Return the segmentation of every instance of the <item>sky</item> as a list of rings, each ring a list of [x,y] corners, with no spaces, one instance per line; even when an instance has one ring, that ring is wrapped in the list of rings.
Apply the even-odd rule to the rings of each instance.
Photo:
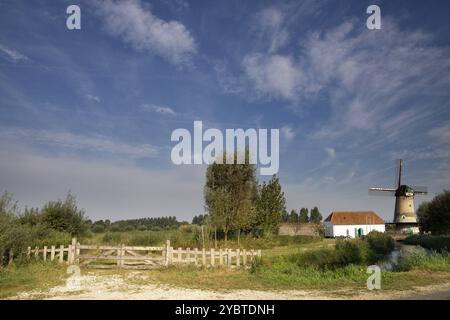
[[[387,221],[393,220],[394,198],[368,195],[369,186],[394,187],[396,159],[404,159],[404,182],[411,185],[428,186],[429,195],[416,197],[416,206],[450,186],[450,1],[360,1],[293,1],[139,0],[107,1],[0,0],[0,192],[10,191],[21,206],[40,207],[48,201],[63,198],[70,190],[91,219],[122,219],[171,215],[187,221],[204,212],[203,191],[206,165],[174,165],[170,157],[172,147],[171,132],[179,127],[193,131],[193,122],[200,119],[207,128],[280,129],[280,178],[289,210],[318,206],[324,217],[335,210],[374,210]],[[68,30],[66,8],[75,3],[81,8],[81,30]],[[381,30],[368,30],[366,8],[373,3],[381,8]]]

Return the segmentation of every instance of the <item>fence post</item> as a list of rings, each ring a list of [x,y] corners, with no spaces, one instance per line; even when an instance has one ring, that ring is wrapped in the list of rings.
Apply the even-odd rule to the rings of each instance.
[[[215,253],[213,248],[210,249],[210,250],[211,266],[214,267],[215,265]]]
[[[198,265],[198,260],[197,262],[198,254],[198,248],[195,248],[194,251],[194,261],[195,265]]]
[[[240,249],[236,249],[236,254],[237,258],[236,263],[239,268],[240,264]]]
[[[64,253],[64,245],[60,245],[60,250],[59,259],[59,263],[63,263],[64,259],[63,261]]]
[[[205,266],[206,264],[206,251],[204,247],[202,250],[202,265]]]
[[[116,261],[117,268],[121,268],[121,260],[122,250],[121,245],[120,243],[117,247],[117,263]]]
[[[44,246],[43,253],[43,261],[45,262],[47,258],[46,255],[47,257],[47,246]]]
[[[76,258],[75,263],[78,265],[80,261],[80,257],[79,259],[80,253],[80,244],[81,243],[77,242],[76,249]]]
[[[179,247],[178,250],[178,256],[177,254],[178,258],[178,262],[182,262],[182,248]]]
[[[243,266],[246,266],[247,258],[247,253],[245,249],[243,249]]]
[[[261,250],[260,248],[257,252],[258,257],[260,258],[261,256]]]
[[[27,250],[27,259],[30,259],[31,253],[31,247],[28,247]]]
[[[165,265],[168,266],[170,262],[170,240],[166,240],[166,250]]]
[[[9,265],[12,264],[13,260],[13,256],[14,254],[13,249],[10,249],[9,254],[9,259],[8,263]]]
[[[72,238],[71,251],[71,257],[70,264],[74,264],[76,260],[77,248],[77,238]]]
[[[190,260],[190,248],[187,248],[186,251],[186,256],[187,264],[189,265],[191,261]]]
[[[231,249],[226,249],[227,251],[227,265],[229,265],[229,267],[232,263],[232,254]]]
[[[222,266],[223,264],[223,253],[222,249],[219,249],[219,265]]]
[[[34,255],[35,253],[35,258],[37,261],[38,257],[39,250],[37,245],[35,248]]]

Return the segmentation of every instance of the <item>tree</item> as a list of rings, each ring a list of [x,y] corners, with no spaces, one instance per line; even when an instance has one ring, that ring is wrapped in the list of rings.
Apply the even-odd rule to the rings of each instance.
[[[282,215],[282,220],[285,224],[286,223],[289,221],[289,214],[286,209],[284,209]]]
[[[239,236],[241,230],[250,228],[253,222],[254,209],[253,206],[257,193],[256,170],[255,165],[248,163],[249,154],[246,150],[246,163],[242,164],[237,164],[237,153],[234,154],[235,164],[220,164],[216,162],[208,166],[206,174],[206,181],[204,189],[204,196],[206,209],[210,215],[212,223],[216,226],[221,228],[224,232],[226,241],[229,231],[237,231]],[[226,155],[223,153],[223,163],[225,163]]]
[[[282,220],[282,216],[285,209],[285,198],[278,178],[275,174],[267,184],[265,182],[258,187],[258,195],[256,203],[257,221],[258,225],[263,229],[264,234],[267,234],[276,232]]]
[[[289,215],[288,222],[291,223],[298,223],[299,221],[299,215],[295,209],[292,209]]]
[[[61,200],[48,202],[41,211],[42,213],[42,222],[49,227],[56,230],[70,233],[73,236],[83,235],[87,230],[86,220],[84,216],[84,210],[78,208],[76,202],[76,198],[69,192],[64,201]]]
[[[450,234],[450,190],[443,190],[445,191],[437,195],[429,203],[425,202],[420,205],[417,211],[418,218],[421,231],[427,232],[431,232],[433,234]]]
[[[308,209],[306,208],[301,208],[300,211],[299,218],[299,222],[302,223],[308,223],[309,221],[308,213]]]
[[[201,214],[197,216],[194,216],[192,220],[192,224],[200,225],[205,224],[208,216],[209,215],[205,214],[203,215]]]
[[[310,222],[313,223],[317,224],[321,222],[322,220],[322,216],[317,206],[315,206],[310,212]]]
[[[17,201],[15,201],[10,193],[6,192],[0,197],[0,269],[6,260],[5,257],[9,257],[10,250],[12,250],[14,255],[19,254],[24,251],[30,236],[29,228],[26,228],[20,224],[17,218],[19,214],[19,210],[17,205]]]

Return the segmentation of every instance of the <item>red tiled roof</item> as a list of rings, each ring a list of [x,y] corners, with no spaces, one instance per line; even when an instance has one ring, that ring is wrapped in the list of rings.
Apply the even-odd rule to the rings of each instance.
[[[377,224],[384,224],[384,220],[373,211],[337,211],[332,213],[323,221],[328,221],[335,225],[356,225]]]

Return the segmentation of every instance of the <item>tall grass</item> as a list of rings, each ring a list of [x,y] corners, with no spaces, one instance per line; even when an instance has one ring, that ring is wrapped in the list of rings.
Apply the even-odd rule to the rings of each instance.
[[[450,272],[450,252],[445,252],[439,253],[435,251],[428,252],[422,248],[418,247],[411,250],[401,255],[397,264],[395,268],[396,271],[409,271],[414,269],[427,271],[438,272]]]

